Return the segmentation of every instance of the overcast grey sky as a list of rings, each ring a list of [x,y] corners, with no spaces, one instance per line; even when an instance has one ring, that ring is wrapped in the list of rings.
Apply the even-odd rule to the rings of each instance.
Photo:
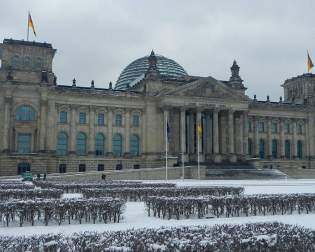
[[[77,85],[88,86],[93,78],[97,87],[107,87],[110,80],[115,83],[122,69],[132,61],[147,54],[153,49],[159,54],[175,60],[184,67],[190,75],[211,76],[218,79],[228,79],[230,75],[230,67],[235,58],[240,66],[240,74],[244,81],[249,96],[256,94],[259,99],[264,99],[268,93],[273,100],[278,100],[282,92],[281,84],[286,79],[306,72],[306,50],[308,49],[315,62],[315,34],[314,21],[315,1],[266,0],[262,1],[229,1],[141,0],[91,0],[87,1],[71,0],[42,1],[38,0],[1,1],[0,16],[0,38],[26,39],[27,13],[30,9],[38,36],[35,38],[30,34],[30,40],[52,43],[57,52],[54,61],[54,70],[58,77],[58,84],[70,85],[73,77],[77,78]]]

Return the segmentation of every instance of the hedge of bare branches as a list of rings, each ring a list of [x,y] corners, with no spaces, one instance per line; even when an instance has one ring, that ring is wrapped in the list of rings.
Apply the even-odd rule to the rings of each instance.
[[[32,184],[16,183],[0,183],[0,190],[11,189],[33,189],[35,186]]]
[[[47,225],[50,223],[56,223],[60,224],[65,223],[71,224],[71,222],[80,223],[111,222],[119,222],[125,205],[123,200],[110,198],[86,199],[81,198],[79,199],[61,199],[57,200],[41,199],[21,201],[22,200],[13,200],[5,202],[0,202],[0,214],[3,225],[9,226],[10,222],[16,225],[23,226],[24,223],[30,223],[32,226],[39,223]]]
[[[83,195],[88,198],[93,197],[118,197],[128,201],[141,201],[145,200],[149,196],[165,196],[169,197],[190,196],[213,195],[213,196],[236,195],[242,194],[245,188],[239,187],[227,187],[223,186],[221,187],[173,187],[165,188],[159,187],[155,188],[151,187],[143,188],[121,188],[97,189],[91,188],[82,190]]]
[[[0,189],[0,201],[11,199],[21,199],[19,200],[26,199],[47,198],[60,198],[63,193],[63,191],[59,189]]]
[[[231,251],[271,252],[280,251],[306,251],[310,252],[315,250],[315,234],[311,230],[301,227],[278,223],[252,223],[254,224],[236,225],[221,225],[207,226],[185,227],[176,227],[153,229],[143,229],[100,233],[96,232],[90,232],[78,233],[68,236],[60,234],[51,234],[25,237],[11,236],[6,236],[0,237],[0,247],[5,251],[18,251],[22,252],[31,251],[36,252],[45,251],[56,252],[81,251],[94,252],[109,251],[114,252],[149,251],[154,252],[196,251],[200,252]]]
[[[151,215],[169,219],[174,218],[179,219],[182,217],[189,218],[196,215],[199,219],[205,216],[214,217],[225,217],[246,216],[288,214],[299,213],[297,214],[315,212],[315,194],[258,194],[256,195],[240,195],[217,197],[208,196],[194,197],[160,197],[158,196],[148,197],[145,202],[147,207],[148,215]]]
[[[83,189],[90,188],[122,188],[129,187],[136,188],[151,187],[156,188],[161,187],[165,187],[170,188],[175,187],[175,184],[167,183],[135,183],[131,182],[131,183],[127,182],[123,183],[124,182],[117,182],[119,183],[114,182],[106,183],[107,182],[101,183],[73,183],[69,184],[59,183],[55,183],[40,181],[34,181],[34,184],[39,187],[44,188],[54,188],[63,190],[66,193],[81,193]]]

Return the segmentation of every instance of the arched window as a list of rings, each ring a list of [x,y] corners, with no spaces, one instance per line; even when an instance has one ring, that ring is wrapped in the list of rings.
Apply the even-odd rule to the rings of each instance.
[[[297,155],[298,159],[302,159],[303,157],[303,144],[301,140],[298,140],[297,143]]]
[[[115,134],[113,138],[112,143],[113,152],[114,156],[122,156],[123,146],[122,140],[122,136],[119,134]]]
[[[290,140],[285,140],[285,158],[290,159],[291,155],[291,145]]]
[[[140,153],[140,141],[138,136],[136,135],[132,135],[130,141],[130,151],[132,155],[138,156]]]
[[[105,138],[103,134],[101,133],[97,133],[95,139],[95,154],[98,155],[104,155],[105,150],[104,145],[105,147]]]
[[[284,125],[284,130],[286,134],[290,134],[291,133],[291,129],[290,122],[285,122]]]
[[[273,139],[272,142],[272,158],[276,159],[278,155],[278,143],[276,139]]]
[[[66,133],[65,132],[61,132],[58,134],[57,141],[56,154],[59,155],[66,155],[68,151],[68,137]]]
[[[262,159],[266,158],[265,157],[265,143],[264,139],[260,139],[259,144],[259,157]]]
[[[86,153],[86,135],[84,133],[80,132],[77,136],[76,141],[76,151],[78,155],[85,155]]]
[[[303,134],[303,124],[302,123],[298,123],[297,126],[297,134],[301,134],[299,135]]]
[[[34,109],[30,106],[26,105],[21,105],[23,106],[18,107],[16,111],[16,120],[19,121],[34,121],[36,118],[36,113]]]
[[[248,155],[251,156],[252,156],[253,152],[253,150],[252,152],[253,148],[252,139],[250,138],[248,138]]]

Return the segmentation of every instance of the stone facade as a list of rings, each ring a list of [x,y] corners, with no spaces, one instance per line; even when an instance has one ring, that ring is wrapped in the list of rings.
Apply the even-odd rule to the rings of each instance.
[[[245,162],[251,159],[265,167],[294,163],[296,167],[314,168],[314,125],[315,109],[313,99],[315,92],[315,75],[306,74],[284,81],[284,100],[279,102],[259,101],[245,96],[246,89],[239,75],[239,67],[235,61],[231,68],[231,77],[227,82],[208,77],[185,76],[176,78],[168,78],[159,74],[154,53],[149,56],[149,67],[145,75],[133,86],[125,90],[95,88],[93,80],[90,87],[78,87],[74,78],[72,86],[59,85],[52,69],[52,62],[56,50],[49,44],[10,40],[5,40],[0,46],[1,69],[0,73],[0,175],[14,175],[28,169],[35,173],[69,172],[152,167],[164,166],[165,145],[168,149],[170,166],[183,161],[192,164],[196,162],[199,148],[201,163]],[[168,123],[169,137],[165,136]],[[198,124],[203,129],[198,132]],[[164,139],[170,139],[166,144]]]

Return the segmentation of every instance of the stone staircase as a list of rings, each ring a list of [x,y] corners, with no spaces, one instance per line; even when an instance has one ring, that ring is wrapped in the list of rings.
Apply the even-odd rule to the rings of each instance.
[[[208,164],[206,170],[206,179],[233,179],[237,180],[242,179],[286,179],[287,175],[281,171],[277,169],[257,169],[249,163],[244,162],[242,163],[232,163],[212,164]]]

